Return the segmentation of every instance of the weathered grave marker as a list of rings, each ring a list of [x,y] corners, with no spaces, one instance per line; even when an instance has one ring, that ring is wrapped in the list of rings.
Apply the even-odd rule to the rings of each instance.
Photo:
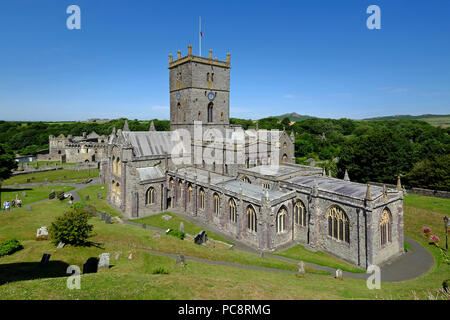
[[[110,253],[101,253],[99,257],[98,269],[106,268],[107,269],[109,268],[110,258]]]

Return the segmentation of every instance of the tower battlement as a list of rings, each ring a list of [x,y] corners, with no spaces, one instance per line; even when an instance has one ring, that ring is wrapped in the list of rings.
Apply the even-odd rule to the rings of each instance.
[[[190,44],[188,47],[188,52],[187,56],[181,57],[181,52],[179,49],[177,52],[177,56],[176,60],[173,59],[173,55],[169,53],[169,69],[170,69],[187,62],[195,62],[215,66],[227,68],[231,68],[230,63],[231,58],[231,54],[229,52],[227,55],[226,61],[219,60],[218,58],[213,59],[213,52],[210,48],[209,53],[209,57],[205,57],[194,55],[192,53],[192,47]]]

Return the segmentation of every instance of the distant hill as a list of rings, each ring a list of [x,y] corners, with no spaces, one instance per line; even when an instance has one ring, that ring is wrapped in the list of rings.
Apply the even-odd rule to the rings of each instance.
[[[311,116],[305,115],[301,115],[295,112],[291,112],[293,113],[282,114],[284,115],[275,116],[273,117],[280,119],[278,120],[282,120],[287,117],[289,118],[291,122],[295,122],[304,120],[314,118],[316,118]]]
[[[422,115],[415,116],[409,115],[402,115],[386,116],[363,119],[366,120],[373,121],[396,120],[415,120],[424,121],[434,126],[450,127],[450,114],[446,115],[424,114]]]

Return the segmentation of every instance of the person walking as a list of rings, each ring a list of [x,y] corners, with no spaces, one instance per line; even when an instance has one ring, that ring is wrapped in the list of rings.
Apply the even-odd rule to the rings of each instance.
[[[5,211],[9,211],[10,209],[10,203],[7,199],[5,207]]]

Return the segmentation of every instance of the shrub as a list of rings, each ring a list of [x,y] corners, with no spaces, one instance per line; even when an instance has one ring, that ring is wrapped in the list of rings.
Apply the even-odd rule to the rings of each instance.
[[[155,269],[152,272],[152,274],[169,274],[169,271],[168,271],[162,267],[159,267]]]
[[[426,226],[424,226],[422,227],[422,231],[423,231],[425,235],[427,235],[431,232],[431,228]]]
[[[0,243],[0,257],[11,254],[24,248],[23,247],[16,239],[10,239],[12,240],[7,240]]]
[[[89,213],[83,209],[72,209],[72,210],[65,212],[63,216],[58,217],[52,224],[49,229],[49,235],[55,245],[61,242],[66,244],[70,244],[76,246],[82,246],[88,244],[87,239],[92,236],[93,225],[88,224],[89,217]]]
[[[181,231],[177,230],[170,230],[167,234],[178,238],[182,240],[185,238],[185,233]]]

